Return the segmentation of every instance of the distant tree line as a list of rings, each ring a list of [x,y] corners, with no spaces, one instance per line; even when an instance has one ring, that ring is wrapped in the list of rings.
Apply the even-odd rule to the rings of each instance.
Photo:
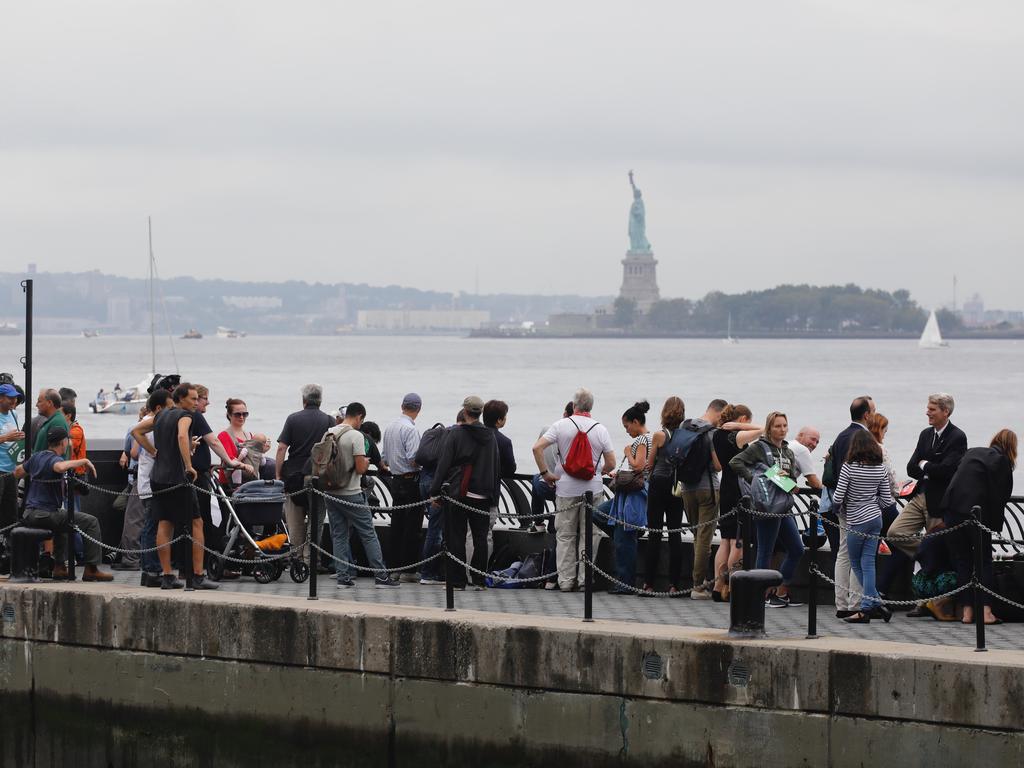
[[[614,319],[619,327],[665,332],[725,333],[730,322],[734,334],[767,333],[858,333],[921,333],[929,314],[913,300],[908,290],[882,291],[849,284],[844,286],[783,285],[774,288],[731,295],[716,290],[699,300],[673,299],[656,302],[647,315],[640,315],[631,301],[619,299],[614,305]],[[962,328],[962,320],[955,314],[942,309],[937,315],[943,332]]]

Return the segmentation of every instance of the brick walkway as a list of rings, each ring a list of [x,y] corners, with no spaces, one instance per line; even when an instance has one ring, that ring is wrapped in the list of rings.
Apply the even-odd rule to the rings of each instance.
[[[675,624],[680,626],[728,629],[730,606],[707,601],[610,595],[603,592],[594,592],[594,618],[633,623]],[[929,618],[911,619],[897,612],[889,624],[874,620],[870,625],[851,625],[835,618],[833,606],[821,606],[818,615],[818,635],[835,636],[920,644],[974,647],[975,627],[954,623],[941,623]],[[579,617],[583,616],[583,594],[533,589],[491,589],[480,592],[469,589],[455,593],[455,608],[518,614]],[[339,599],[351,601],[431,607],[444,607],[445,591],[443,587],[406,583],[397,588],[376,589],[369,578],[359,578],[355,588],[342,590],[336,589],[333,577],[321,576],[318,582],[318,594],[321,600]],[[766,628],[770,637],[780,639],[798,639],[806,636],[807,608],[766,609]],[[308,595],[309,583],[295,585],[285,573],[278,581],[263,586],[248,578],[223,582],[221,590],[291,597]],[[1024,627],[1016,623],[986,627],[987,646],[994,649],[1024,650]],[[116,584],[138,584],[139,572],[116,572]]]

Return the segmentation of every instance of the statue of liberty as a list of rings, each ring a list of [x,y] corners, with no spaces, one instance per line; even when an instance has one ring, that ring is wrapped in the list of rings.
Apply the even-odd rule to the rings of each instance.
[[[633,171],[629,170],[628,178],[633,191],[633,201],[630,212],[628,231],[629,235],[631,252],[647,253],[651,251],[651,246],[646,237],[645,207],[642,197],[641,190],[636,187],[633,176]]]

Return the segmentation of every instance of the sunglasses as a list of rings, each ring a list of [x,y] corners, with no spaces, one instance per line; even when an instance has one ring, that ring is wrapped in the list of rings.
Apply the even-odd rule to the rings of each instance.
[[[243,411],[245,412],[232,412],[231,416],[237,416],[246,417],[250,416],[248,411]]]

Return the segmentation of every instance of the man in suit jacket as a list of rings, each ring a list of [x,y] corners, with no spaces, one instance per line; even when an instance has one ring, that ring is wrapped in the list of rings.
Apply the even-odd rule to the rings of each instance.
[[[853,574],[848,554],[846,533],[838,526],[846,527],[845,516],[839,517],[837,510],[829,505],[823,516],[835,525],[825,525],[825,532],[829,542],[834,565],[835,601],[837,617],[842,618],[853,614],[859,606],[861,598],[851,594],[851,589],[859,594],[861,586]],[[851,424],[838,435],[829,449],[823,476],[824,493],[830,494],[834,492],[854,434],[861,430],[868,430],[867,421],[875,409],[873,400],[866,395],[853,400],[850,406]]]
[[[929,395],[927,409],[928,427],[920,433],[917,446],[907,466],[907,473],[917,481],[912,497],[889,528],[888,534],[892,536],[916,536],[923,529],[932,529],[942,518],[941,502],[951,480],[967,450],[967,439],[965,433],[949,421],[954,408],[953,396],[945,393]],[[914,558],[919,540],[890,541],[890,546],[898,548],[910,557]]]

